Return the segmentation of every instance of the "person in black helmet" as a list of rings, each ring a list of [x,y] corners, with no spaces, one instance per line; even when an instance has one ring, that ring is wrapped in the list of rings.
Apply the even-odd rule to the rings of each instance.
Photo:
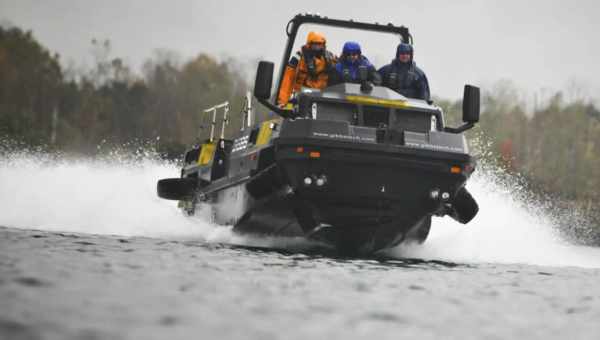
[[[412,45],[405,43],[401,43],[397,46],[396,57],[391,63],[382,67],[378,71],[382,78],[382,85],[392,89],[406,97],[426,100],[430,100],[430,92],[427,78],[424,72],[417,66],[413,60],[413,49]]]

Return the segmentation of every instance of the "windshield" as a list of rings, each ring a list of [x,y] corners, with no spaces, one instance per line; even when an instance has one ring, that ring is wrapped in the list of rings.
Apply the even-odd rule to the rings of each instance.
[[[354,41],[360,44],[363,55],[367,57],[377,70],[390,62],[394,57],[397,46],[402,39],[400,35],[391,33],[361,30],[357,29],[335,27],[319,24],[302,24],[299,28],[290,54],[290,58],[296,55],[296,51],[300,51],[305,42],[309,32],[314,31],[322,33],[325,37],[327,41],[326,46],[327,50],[339,57],[341,54],[344,43],[348,41]],[[275,64],[276,70],[283,71],[280,59],[279,64]],[[275,81],[278,82],[281,72],[275,76]],[[279,89],[280,83],[275,84],[277,90]],[[289,61],[289,59],[284,61],[284,67]]]
[[[397,45],[400,41],[400,36],[388,33],[376,32],[334,27],[312,24],[303,24],[298,31],[292,53],[299,51],[306,42],[306,37],[310,31],[317,31],[323,34],[327,40],[326,46],[328,50],[338,57],[341,55],[344,43],[348,41],[354,41],[360,44],[363,55],[367,57],[377,69],[388,63],[394,58]]]

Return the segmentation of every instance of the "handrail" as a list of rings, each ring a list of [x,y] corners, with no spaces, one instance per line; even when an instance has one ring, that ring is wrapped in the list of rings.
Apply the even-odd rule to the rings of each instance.
[[[252,124],[252,92],[248,91],[247,91],[245,99],[242,110],[242,122],[241,126],[240,131],[243,131],[246,127],[250,128]]]
[[[225,125],[228,125],[229,102],[227,101],[220,104],[211,107],[207,109],[203,110],[203,113],[211,113],[212,111],[211,129],[209,141],[212,143],[214,140],[216,124],[216,117],[218,109],[225,108],[224,112],[224,116],[222,122],[221,134],[220,139],[224,139]]]
[[[229,124],[229,115],[228,117],[229,109],[229,105],[227,104],[224,108],[224,113],[222,122],[222,126],[220,138],[223,139],[224,139],[225,135],[225,126]]]

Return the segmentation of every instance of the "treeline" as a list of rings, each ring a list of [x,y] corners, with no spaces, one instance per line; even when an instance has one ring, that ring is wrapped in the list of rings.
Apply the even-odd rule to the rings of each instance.
[[[207,136],[207,127],[202,132],[198,127],[207,125],[201,114],[203,109],[226,100],[230,101],[232,115],[241,111],[243,99],[247,86],[234,61],[220,62],[208,55],[202,54],[180,65],[175,59],[164,55],[149,59],[145,62],[143,75],[136,75],[121,59],[110,57],[110,42],[92,40],[92,46],[95,64],[90,70],[73,74],[72,70],[63,70],[57,54],[52,54],[37,42],[30,32],[25,32],[17,28],[0,28],[0,137],[21,142],[27,145],[43,145],[53,149],[83,153],[96,153],[99,146],[110,145],[116,146],[152,143],[158,150],[171,156],[180,154],[185,146]],[[239,128],[241,123],[236,119],[232,119],[228,130]]]
[[[484,90],[482,97],[482,110],[480,123],[468,134],[470,138],[484,138],[486,145],[486,151],[493,153],[487,159],[508,171],[525,177],[530,184],[541,191],[558,192],[567,199],[585,201],[590,207],[600,200],[600,154],[600,111],[592,103],[579,99],[567,102],[561,92],[557,92],[544,103],[530,111],[525,110],[525,104],[518,99],[518,95],[514,89],[497,86],[491,90]],[[445,108],[450,125],[458,125],[461,117],[461,102],[438,100],[438,104]]]
[[[518,93],[514,88],[503,83],[499,83],[493,88],[482,93],[482,109],[480,123],[467,134],[473,145],[480,150],[482,162],[519,179],[519,184],[531,198],[548,203],[546,208],[569,235],[578,240],[600,246],[600,161],[600,110],[590,102],[582,98],[566,101],[562,92],[558,92],[532,110],[525,110],[526,104],[518,99]],[[457,126],[461,119],[462,103],[443,100],[438,100],[438,104],[445,109],[450,125]]]
[[[53,55],[37,42],[30,32],[0,27],[0,136],[32,146],[45,145],[52,149],[91,154],[98,152],[98,147],[106,145],[140,145],[149,143],[168,157],[178,157],[188,144],[207,137],[208,126],[200,117],[203,109],[226,100],[232,104],[230,132],[240,128],[242,101],[247,88],[244,76],[234,61],[219,61],[203,53],[183,64],[167,56],[158,55],[146,61],[142,75],[136,75],[121,59],[110,57],[110,41],[92,41],[95,66],[85,72],[75,73],[62,69],[58,55]],[[483,89],[481,122],[467,134],[472,141],[481,143],[483,139],[486,162],[494,162],[496,166],[523,178],[529,189],[539,194],[555,196],[558,200],[598,218],[596,231],[600,230],[600,125],[599,109],[582,99],[566,101],[560,91],[532,110],[527,110],[514,87],[499,84],[495,88]],[[460,125],[461,103],[437,98],[436,103],[445,109],[449,126]]]

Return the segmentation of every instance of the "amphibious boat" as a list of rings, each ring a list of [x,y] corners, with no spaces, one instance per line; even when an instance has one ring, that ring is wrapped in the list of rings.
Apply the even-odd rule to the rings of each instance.
[[[402,41],[412,43],[412,37],[407,27],[339,20],[313,15],[297,15],[289,23],[286,30],[288,38],[275,91],[271,93],[274,64],[266,61],[259,62],[254,89],[254,99],[279,116],[252,126],[253,98],[247,94],[242,130],[233,138],[225,138],[225,126],[229,120],[227,102],[204,111],[212,119],[210,139],[186,152],[180,177],[159,180],[157,186],[158,195],[164,199],[178,200],[182,209],[192,216],[199,204],[209,204],[216,223],[233,225],[236,232],[281,236],[300,236],[326,243],[345,253],[367,254],[390,248],[402,242],[424,242],[430,230],[432,216],[449,216],[462,223],[469,223],[478,212],[478,206],[464,185],[475,169],[476,161],[470,154],[463,132],[479,121],[479,88],[467,84],[464,89],[463,110],[463,125],[456,128],[446,126],[442,110],[431,102],[408,98],[388,88],[377,86],[366,88],[358,84],[342,83],[319,90],[304,88],[299,92],[290,108],[281,108],[275,105],[275,99],[299,29],[302,25],[313,24],[394,34]],[[220,122],[221,138],[214,136]],[[217,120],[219,109],[224,112],[221,121]]]

